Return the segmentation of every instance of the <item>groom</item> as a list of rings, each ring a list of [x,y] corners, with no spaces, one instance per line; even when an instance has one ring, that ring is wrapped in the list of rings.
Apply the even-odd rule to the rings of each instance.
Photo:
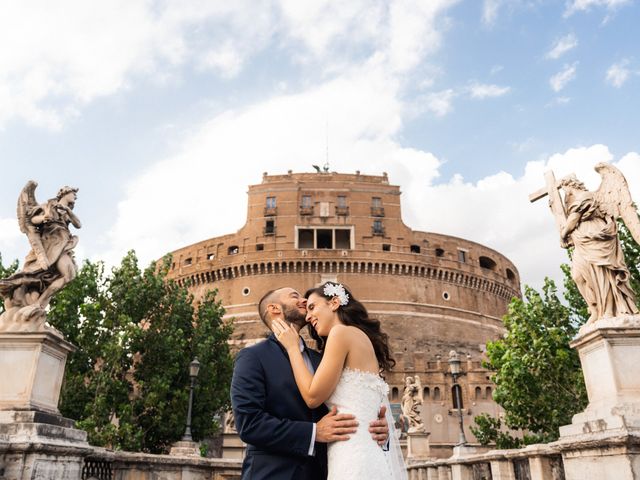
[[[357,424],[353,415],[336,413],[335,406],[330,413],[324,405],[310,410],[299,393],[286,352],[271,334],[267,340],[241,350],[236,356],[231,389],[231,400],[239,437],[248,445],[242,471],[242,480],[325,480],[327,473],[326,444],[330,442],[349,440],[349,434],[356,432]],[[283,319],[298,331],[306,324],[306,300],[293,288],[285,287],[268,292],[260,301],[258,306],[261,319],[269,328],[274,318]],[[379,443],[385,443],[388,435],[388,427],[385,420],[379,420],[369,425],[372,438]],[[320,354],[307,348],[301,338],[300,347],[307,366],[314,372],[320,362]],[[379,417],[384,418],[384,408]]]

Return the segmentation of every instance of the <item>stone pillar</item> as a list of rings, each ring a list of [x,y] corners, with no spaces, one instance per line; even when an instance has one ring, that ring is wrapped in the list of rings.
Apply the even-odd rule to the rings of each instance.
[[[171,447],[169,455],[174,456],[192,456],[199,457],[201,456],[200,449],[200,445],[198,442],[190,441],[179,441],[174,443]]]
[[[508,460],[493,460],[490,462],[491,468],[492,480],[516,480],[514,467],[512,463]]]
[[[410,432],[407,435],[407,461],[418,460],[426,460],[430,458],[430,444],[429,439],[430,433]]]
[[[529,464],[531,476],[531,480],[542,480],[553,479],[553,473],[550,460],[548,457],[537,456],[539,457],[529,457]]]
[[[75,422],[61,416],[57,407],[63,379],[67,354],[75,350],[74,346],[67,342],[57,330],[45,328],[40,331],[0,332],[0,369],[3,378],[0,382],[0,463],[3,469],[2,480],[53,479],[80,480],[83,460],[92,450],[86,441],[87,433],[74,427]]]
[[[438,467],[433,466],[429,466],[428,468],[427,466],[427,480],[438,480]]]
[[[575,415],[571,424],[560,428],[560,443],[562,447],[566,479],[573,480],[588,478],[597,478],[601,480],[640,480],[640,315],[614,318],[602,319],[582,327],[570,346],[578,350],[583,370],[589,402],[585,411]]]
[[[456,463],[455,464],[451,464],[452,480],[473,480],[473,470],[471,466],[472,465]],[[477,453],[476,448],[466,445],[458,445],[454,447],[451,459],[460,459]]]
[[[473,480],[473,470],[471,466],[464,464],[452,464],[451,466],[452,480]]]
[[[68,353],[75,351],[75,347],[65,340],[60,333],[52,329],[39,332],[0,332],[0,370],[4,379],[0,383],[0,410],[35,410],[59,415],[58,406],[59,397],[63,379],[66,360]]]
[[[449,466],[447,465],[442,465],[438,467],[438,480],[452,480],[451,475],[451,470]]]

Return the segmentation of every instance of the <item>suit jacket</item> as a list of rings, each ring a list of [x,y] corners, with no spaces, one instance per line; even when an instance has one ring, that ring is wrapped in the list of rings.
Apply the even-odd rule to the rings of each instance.
[[[314,456],[309,454],[313,425],[327,413],[326,407],[311,409],[307,406],[297,388],[287,353],[272,334],[267,340],[241,350],[236,356],[231,388],[231,399],[237,430],[241,439],[248,445],[242,471],[242,480],[325,480],[327,473],[326,444],[316,443]],[[306,350],[315,369],[320,362],[321,355],[312,350]]]

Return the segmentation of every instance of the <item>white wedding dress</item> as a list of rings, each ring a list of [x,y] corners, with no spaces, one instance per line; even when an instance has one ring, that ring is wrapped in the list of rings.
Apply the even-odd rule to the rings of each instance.
[[[345,367],[338,383],[333,393],[325,403],[330,409],[335,405],[340,413],[354,414],[359,424],[356,433],[351,435],[349,440],[333,442],[328,447],[328,480],[395,480],[399,478],[406,478],[406,471],[402,472],[403,476],[398,476],[398,466],[393,464],[393,452],[384,451],[371,437],[368,427],[369,423],[377,419],[381,405],[388,404],[387,397],[389,388],[383,379],[376,374],[352,369]],[[393,433],[393,425],[389,426]]]

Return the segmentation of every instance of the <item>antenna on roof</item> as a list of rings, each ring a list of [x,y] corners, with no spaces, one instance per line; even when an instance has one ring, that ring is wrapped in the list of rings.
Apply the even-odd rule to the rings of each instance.
[[[325,152],[325,164],[323,167],[324,172],[327,173],[329,170],[329,144],[328,123],[328,118],[326,118],[325,121],[325,143],[326,147]]]
[[[329,161],[329,150],[328,127],[328,118],[325,121],[325,163],[322,168],[317,165],[312,165],[314,169],[315,169],[317,173],[328,173],[330,168]]]

